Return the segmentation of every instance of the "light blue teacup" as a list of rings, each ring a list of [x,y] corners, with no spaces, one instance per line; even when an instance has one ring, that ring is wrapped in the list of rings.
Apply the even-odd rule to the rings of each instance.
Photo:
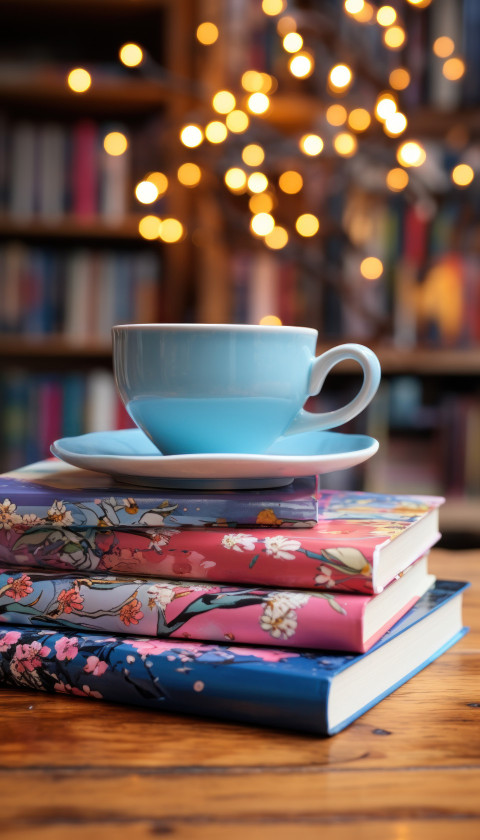
[[[309,328],[276,326],[188,324],[118,325],[112,328],[114,372],[117,388],[131,418],[164,454],[221,453],[265,453],[280,436],[336,427],[352,419],[370,403],[379,385],[381,373],[378,359],[370,349],[358,344],[346,344],[335,347],[315,358],[317,331]],[[344,407],[324,413],[313,413],[302,410],[307,398],[320,392],[327,375],[334,365],[346,359],[355,360],[363,369],[363,383],[357,395]]]

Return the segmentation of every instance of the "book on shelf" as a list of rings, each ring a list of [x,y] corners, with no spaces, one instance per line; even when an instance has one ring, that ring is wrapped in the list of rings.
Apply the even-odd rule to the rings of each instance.
[[[74,491],[59,493],[55,485],[46,489],[24,482],[22,495],[7,474],[0,484],[2,527],[0,531],[0,558],[9,567],[55,569],[89,574],[103,572],[239,584],[351,592],[377,594],[422,555],[439,539],[438,510],[444,498],[321,491],[316,498],[318,521],[311,527],[292,527],[283,513],[276,517],[273,492],[266,508],[264,496],[259,508],[254,504],[255,523],[236,527],[219,524],[218,507],[213,509],[215,494],[192,506],[177,504],[175,493],[164,497],[165,505],[158,504],[160,497],[144,496],[134,488],[111,489],[116,495],[94,496],[89,503],[73,495]],[[222,504],[220,519],[227,515],[235,517],[234,509],[228,514],[228,505]],[[34,505],[34,498],[43,495],[42,507]],[[233,491],[232,501],[238,502],[242,496]]]
[[[366,654],[351,654],[196,642],[124,637],[74,631],[63,632],[13,625],[0,629],[0,686],[21,688],[142,706],[159,711],[205,716],[265,726],[300,730],[321,735],[331,735],[344,728],[436,659],[467,632],[462,623],[462,597],[467,584],[438,580],[417,602]]]
[[[76,528],[93,526],[101,528],[138,526],[147,528],[162,526],[177,528],[183,526],[290,525],[311,528],[317,519],[318,505],[316,493],[318,480],[314,476],[298,478],[283,487],[258,490],[233,491],[229,490],[208,492],[184,490],[165,490],[120,484],[104,474],[71,466],[56,458],[50,458],[0,475],[0,496],[8,498],[13,517],[9,523],[24,531],[23,517],[35,517],[35,528],[58,525]],[[64,511],[64,516],[50,513],[52,506]]]
[[[0,567],[0,623],[47,627],[54,630],[61,629],[155,637],[294,647],[365,652],[410,609],[434,582],[434,577],[427,572],[427,557],[423,556],[378,595],[364,595],[324,591],[286,590],[276,588],[228,586],[206,582],[179,581],[98,574],[86,576],[54,572],[29,571]]]

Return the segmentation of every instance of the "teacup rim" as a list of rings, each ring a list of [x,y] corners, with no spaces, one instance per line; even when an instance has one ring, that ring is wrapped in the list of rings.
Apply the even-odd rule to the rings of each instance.
[[[173,330],[180,331],[216,331],[223,332],[227,331],[244,332],[283,332],[296,333],[312,335],[317,335],[318,331],[313,328],[300,326],[284,325],[237,324],[217,324],[195,323],[163,323],[130,324],[117,324],[112,327],[112,334],[115,330],[130,331],[136,330],[149,331],[154,331],[160,328],[165,331]]]

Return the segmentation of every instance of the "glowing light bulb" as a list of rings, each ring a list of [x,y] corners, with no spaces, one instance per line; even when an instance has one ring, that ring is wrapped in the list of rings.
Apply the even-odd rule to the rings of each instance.
[[[247,183],[249,191],[253,193],[260,193],[265,191],[268,187],[268,180],[264,173],[260,172],[253,172],[248,178]]]
[[[183,145],[192,148],[199,146],[203,140],[203,132],[199,125],[194,124],[190,124],[183,127],[180,133],[180,139]]]
[[[205,128],[205,136],[208,141],[213,144],[218,144],[223,142],[226,138],[228,134],[227,128],[225,124],[219,121],[210,121]]]
[[[339,126],[344,124],[347,118],[347,112],[346,108],[342,105],[337,103],[331,105],[327,108],[326,115],[327,122],[331,125],[335,126]]]
[[[395,10],[392,6],[386,5],[379,8],[376,15],[376,19],[378,23],[382,26],[386,27],[390,26],[394,23],[397,18],[397,14]]]
[[[259,325],[268,326],[282,326],[282,321],[278,316],[271,314],[273,315],[266,315],[262,317],[259,321]]]
[[[345,12],[353,16],[361,13],[365,5],[365,0],[345,0],[344,5]]]
[[[407,172],[401,168],[393,168],[387,173],[386,180],[387,187],[394,192],[399,192],[406,188],[409,182],[409,177]]]
[[[128,142],[126,136],[120,132],[114,131],[107,134],[104,138],[103,145],[106,152],[112,156],[119,156],[125,153],[128,147]]]
[[[465,71],[465,64],[463,60],[459,58],[454,57],[446,60],[443,65],[442,72],[445,77],[446,78],[451,81],[456,81],[460,79],[464,75]]]
[[[295,223],[295,228],[300,235],[304,237],[312,237],[319,231],[319,219],[314,214],[306,213],[298,217]]]
[[[225,185],[233,192],[242,192],[245,190],[247,183],[247,174],[240,168],[234,167],[227,170],[224,176]]]
[[[297,194],[303,188],[303,179],[300,173],[294,170],[288,170],[281,174],[278,181],[279,187],[285,194]]]
[[[333,144],[336,152],[343,157],[348,157],[352,156],[356,153],[358,145],[357,138],[353,135],[347,132],[341,132],[334,137]]]
[[[139,233],[144,239],[151,240],[155,240],[159,235],[161,221],[159,217],[152,215],[147,215],[140,220],[139,225]]]
[[[406,32],[401,26],[395,25],[385,29],[383,36],[383,40],[386,47],[393,50],[401,49],[406,41]]]
[[[157,190],[159,196],[164,194],[168,187],[168,179],[162,172],[155,171],[148,174],[143,180],[150,182],[154,184]]]
[[[249,200],[249,208],[253,215],[260,213],[269,213],[273,209],[274,203],[272,196],[266,192],[258,193],[252,195]]]
[[[265,152],[261,146],[257,144],[248,144],[242,151],[241,155],[244,163],[250,166],[260,166],[264,160],[265,156]]]
[[[280,36],[283,37],[289,33],[296,31],[296,22],[293,16],[284,15],[277,22],[277,31]]]
[[[222,114],[226,114],[234,110],[236,103],[235,97],[229,90],[220,90],[214,96],[212,102],[213,107],[216,112]]]
[[[389,76],[389,83],[392,88],[396,90],[403,90],[407,88],[410,83],[411,79],[409,71],[404,68],[400,67],[392,70]]]
[[[143,52],[140,46],[134,43],[126,43],[119,49],[119,57],[124,66],[133,67],[139,66],[142,62],[144,57]]]
[[[234,133],[243,133],[248,129],[250,120],[247,114],[243,110],[237,109],[226,115],[226,123],[228,130]]]
[[[210,45],[216,42],[218,38],[219,32],[218,27],[213,23],[209,21],[205,21],[200,24],[197,28],[196,33],[197,40],[204,45]]]
[[[248,70],[243,73],[241,80],[241,83],[244,90],[251,93],[256,92],[261,90],[263,82],[262,75],[259,71],[253,70]]]
[[[186,162],[179,167],[177,171],[177,178],[182,185],[189,187],[194,187],[201,181],[201,169],[197,164],[190,162]]]
[[[437,37],[432,46],[433,51],[435,55],[442,58],[446,58],[450,56],[454,52],[455,46],[453,39],[448,36],[441,36]]]
[[[399,135],[407,128],[407,117],[402,113],[397,111],[387,117],[384,123],[384,130],[387,135],[394,137]]]
[[[365,279],[370,280],[377,280],[382,274],[384,269],[382,261],[375,257],[365,257],[360,264],[360,272]]]
[[[275,16],[282,13],[284,11],[286,4],[286,0],[262,0],[262,9],[265,14],[269,16]]]
[[[397,111],[397,104],[395,98],[390,94],[386,93],[381,95],[377,100],[375,108],[375,116],[381,121],[385,120]]]
[[[283,47],[285,51],[289,53],[293,53],[297,52],[302,48],[303,44],[303,38],[299,33],[295,32],[288,32],[283,39]]]
[[[159,193],[157,188],[152,181],[143,180],[137,184],[135,191],[135,195],[138,201],[145,204],[153,203],[158,197]]]
[[[312,74],[314,67],[313,57],[305,52],[298,52],[289,60],[288,64],[291,74],[297,78],[306,78]]]
[[[69,73],[67,79],[68,85],[73,92],[78,93],[86,92],[90,88],[92,81],[90,73],[83,68],[74,68]]]
[[[275,250],[279,250],[283,248],[287,245],[288,241],[288,232],[284,227],[276,225],[270,233],[265,236],[265,243],[270,249]]]
[[[159,236],[161,240],[167,243],[171,243],[179,241],[183,237],[184,231],[182,223],[178,220],[174,218],[167,218],[162,220],[159,227]]]
[[[265,113],[268,109],[270,105],[270,101],[267,95],[261,92],[256,92],[251,94],[247,101],[247,106],[249,110],[253,113],[258,114]]]
[[[364,131],[371,125],[371,117],[369,112],[363,108],[356,108],[351,111],[348,117],[348,124],[351,129],[359,132]]]
[[[250,224],[251,229],[257,236],[265,236],[273,231],[275,225],[275,221],[272,215],[264,212],[265,213],[259,213],[252,217]]]
[[[474,175],[474,171],[472,167],[467,164],[459,164],[452,170],[451,176],[453,183],[458,186],[467,186],[473,181]]]
[[[404,166],[408,166],[417,167],[422,165],[426,158],[426,153],[423,147],[415,141],[407,141],[401,145],[397,151],[397,159],[400,164]]]
[[[301,150],[306,154],[310,156],[316,156],[321,153],[324,147],[324,143],[321,137],[315,134],[307,134],[302,137],[299,144]]]
[[[351,83],[353,78],[352,72],[349,66],[345,64],[338,64],[331,68],[328,78],[328,83],[331,88],[336,91],[345,91]]]

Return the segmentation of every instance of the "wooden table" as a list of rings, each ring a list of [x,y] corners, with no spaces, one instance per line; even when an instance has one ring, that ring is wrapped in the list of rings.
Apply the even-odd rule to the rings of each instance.
[[[340,840],[365,837],[371,840],[460,839],[480,837],[480,551],[451,553],[438,550],[431,554],[431,569],[440,577],[473,582],[465,597],[465,621],[472,631],[446,654],[340,734],[329,739],[171,715],[83,700],[0,689],[0,837],[4,840],[98,840],[169,837],[193,840],[232,840],[250,838],[296,840],[324,837]]]

